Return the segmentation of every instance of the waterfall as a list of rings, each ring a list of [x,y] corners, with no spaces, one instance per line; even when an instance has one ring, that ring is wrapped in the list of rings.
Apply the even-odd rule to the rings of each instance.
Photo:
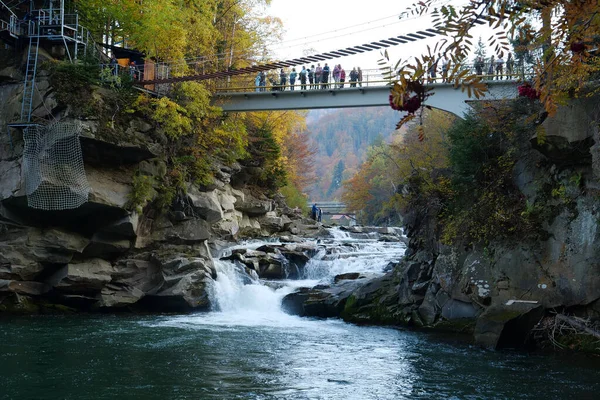
[[[248,278],[242,275],[240,267],[229,261],[215,260],[217,272],[217,278],[214,284],[213,291],[213,303],[215,307],[215,311],[219,311],[225,313],[277,313],[282,298],[287,294],[291,292],[291,288],[282,287],[275,290],[267,285],[263,285],[258,279],[246,284]]]
[[[212,312],[172,318],[166,324],[194,326],[242,327],[246,326],[291,327],[312,327],[310,320],[289,315],[280,310],[283,297],[301,287],[312,287],[320,283],[325,284],[331,283],[336,275],[349,272],[357,272],[369,276],[381,274],[390,262],[399,260],[405,249],[404,244],[399,242],[382,242],[366,234],[362,234],[357,238],[347,232],[337,229],[330,229],[331,239],[318,239],[315,244],[318,248],[317,253],[311,258],[303,269],[303,280],[265,281],[253,278],[245,272],[245,267],[238,262],[218,259],[214,259],[217,276],[209,292],[213,308]],[[222,252],[221,256],[230,255],[232,249],[241,248],[256,249],[268,242],[255,241],[238,245]]]
[[[321,280],[329,283],[336,275],[353,272],[370,275],[382,273],[391,262],[397,262],[404,254],[406,248],[403,243],[378,241],[377,237],[372,234],[362,234],[363,238],[354,238],[349,232],[343,231],[338,228],[333,228],[329,231],[333,239],[325,239],[319,243],[324,247],[308,263],[305,268],[306,278]]]

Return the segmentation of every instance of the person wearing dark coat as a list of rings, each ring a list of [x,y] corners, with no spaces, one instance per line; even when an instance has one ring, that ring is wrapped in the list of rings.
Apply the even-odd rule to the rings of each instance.
[[[287,81],[287,76],[283,68],[280,71],[280,89],[281,91],[285,90],[285,88]]]
[[[322,84],[321,88],[324,89],[328,88],[328,83],[330,71],[330,68],[326,62],[322,70]]]

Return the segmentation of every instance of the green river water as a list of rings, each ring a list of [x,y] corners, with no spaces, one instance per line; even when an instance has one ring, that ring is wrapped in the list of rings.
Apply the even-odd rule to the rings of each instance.
[[[544,355],[488,351],[442,336],[388,328],[355,326],[336,320],[317,320],[287,315],[280,310],[281,298],[299,286],[311,286],[345,272],[380,273],[389,262],[402,256],[405,245],[371,240],[357,240],[333,230],[336,240],[325,244],[335,250],[321,254],[306,265],[306,281],[279,282],[277,291],[257,281],[247,285],[233,263],[215,260],[218,276],[211,295],[219,311],[188,315],[99,315],[39,316],[0,318],[0,399],[320,399],[343,400],[402,399],[600,399],[600,358],[565,355]]]
[[[336,321],[309,320],[288,316],[263,321],[259,324],[237,324],[226,315],[205,315],[136,317],[110,316],[37,316],[0,320],[0,370],[2,399],[413,399],[600,399],[600,360],[584,357],[547,356],[510,352],[494,352],[444,340],[424,333],[372,327],[359,327]]]

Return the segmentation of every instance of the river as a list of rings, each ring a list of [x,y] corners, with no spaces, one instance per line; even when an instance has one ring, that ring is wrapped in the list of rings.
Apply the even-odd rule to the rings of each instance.
[[[279,307],[282,298],[296,287],[330,280],[336,274],[345,272],[380,273],[391,260],[398,259],[405,249],[402,244],[353,239],[335,230],[336,239],[322,242],[333,251],[321,252],[310,263],[304,280],[267,285],[257,281],[246,285],[231,262],[217,261],[218,278],[212,294],[219,308],[212,312],[187,315],[96,315],[15,317],[0,319],[0,399],[9,399],[365,399],[587,399],[597,398],[600,391],[600,360],[587,357],[486,351],[449,337],[404,330],[375,327],[359,327],[336,320],[317,320],[286,315]]]

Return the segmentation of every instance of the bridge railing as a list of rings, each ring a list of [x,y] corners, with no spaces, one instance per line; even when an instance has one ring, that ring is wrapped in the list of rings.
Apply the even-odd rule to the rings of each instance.
[[[298,72],[294,85],[290,84],[289,73],[286,74],[286,84],[281,85],[280,74],[274,70],[266,73],[265,85],[257,84],[257,75],[250,76],[246,75],[242,76],[235,76],[228,79],[221,79],[215,82],[215,92],[255,92],[276,91],[289,90],[287,91],[300,90],[335,89],[345,87],[356,87],[383,86],[390,81],[385,80],[381,71],[376,69],[370,70],[362,70],[362,80],[351,82],[349,79],[349,74],[347,71],[345,83],[335,82],[330,71],[327,82],[317,82],[313,77],[313,84],[307,77],[305,85],[301,83]]]
[[[234,93],[269,92],[286,91],[336,89],[371,87],[379,87],[389,85],[395,79],[385,79],[383,73],[379,70],[374,70],[363,70],[362,76],[362,80],[356,81],[334,82],[333,77],[329,73],[329,78],[327,82],[316,83],[310,84],[308,80],[306,84],[302,85],[297,77],[293,85],[289,83],[289,75],[286,76],[286,84],[282,85],[279,75],[268,71],[265,84],[259,84],[256,76],[237,76],[216,81],[214,91],[219,94]],[[478,75],[484,80],[502,80],[523,81],[531,78],[531,72],[524,67],[514,66],[511,70],[507,70],[505,65],[501,73],[494,70],[492,74],[484,73]],[[440,71],[436,71],[436,75],[428,74],[426,83],[449,84],[454,83],[447,81],[445,75]],[[474,73],[478,72],[473,64],[463,64],[460,69],[467,69]]]

